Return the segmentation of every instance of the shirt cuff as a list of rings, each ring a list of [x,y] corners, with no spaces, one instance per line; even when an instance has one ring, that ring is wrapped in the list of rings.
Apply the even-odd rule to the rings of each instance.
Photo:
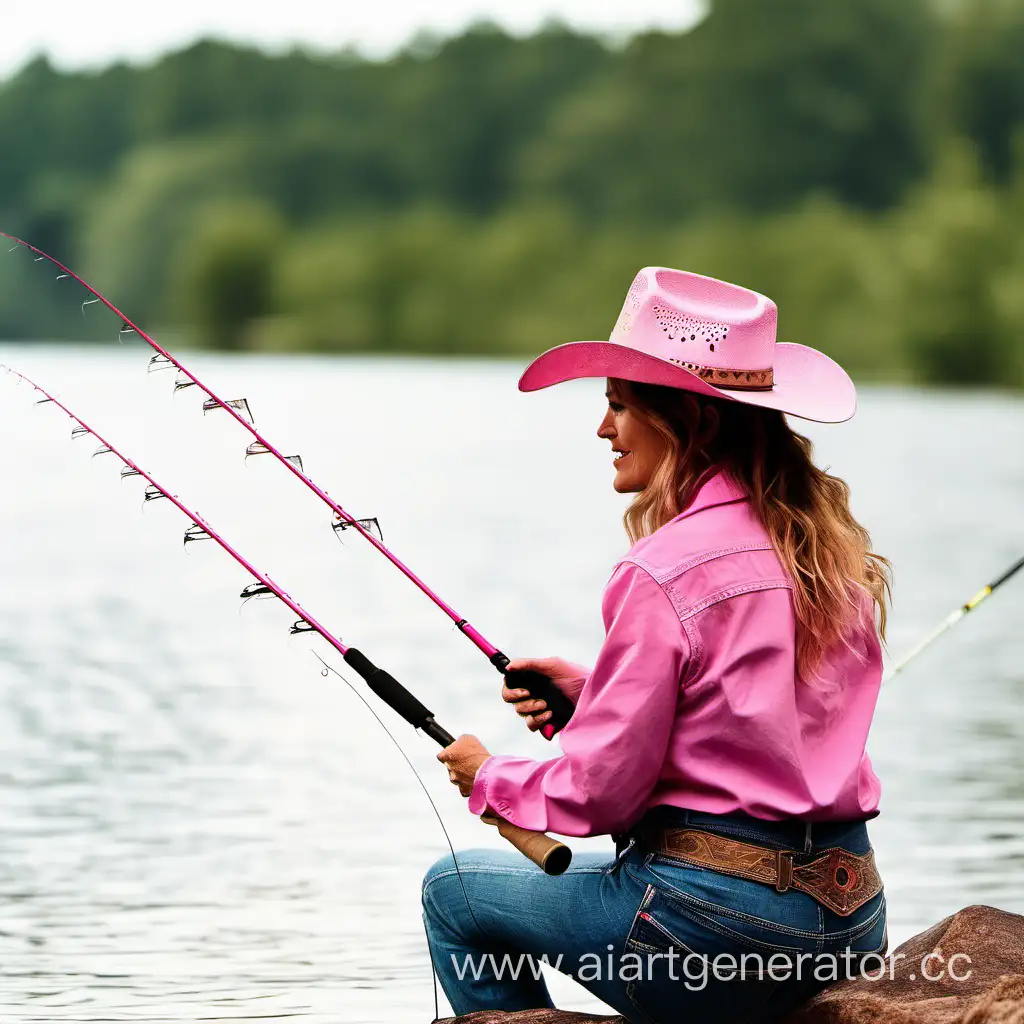
[[[474,784],[469,799],[469,811],[475,815],[482,815],[488,810],[487,788],[489,771],[499,756],[492,755],[480,765],[474,780]]]

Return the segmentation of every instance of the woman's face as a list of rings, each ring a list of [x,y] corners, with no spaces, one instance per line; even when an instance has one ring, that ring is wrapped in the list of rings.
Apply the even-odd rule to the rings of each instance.
[[[616,457],[614,462],[615,472],[613,487],[618,493],[633,493],[641,491],[647,486],[658,464],[668,447],[666,440],[640,412],[632,406],[616,388],[614,381],[609,379],[606,392],[608,409],[597,431],[598,436],[611,442],[612,450]]]

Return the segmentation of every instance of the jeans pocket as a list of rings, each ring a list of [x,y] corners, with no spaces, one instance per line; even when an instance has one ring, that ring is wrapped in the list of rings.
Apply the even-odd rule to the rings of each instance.
[[[778,983],[765,968],[767,950],[744,939],[739,933],[727,934],[694,915],[671,894],[649,883],[627,938],[626,953],[634,976],[627,978],[626,993],[637,1013],[634,1019],[647,1024],[677,1024],[682,1020],[713,1020],[718,1024],[739,1024],[759,1017]],[[780,943],[773,943],[770,953],[788,960],[800,948],[793,946],[785,953]]]
[[[841,932],[827,932],[824,938],[826,948],[837,951],[851,961],[851,970],[846,973],[855,977],[873,973],[883,974],[889,969],[884,958],[888,948],[887,918],[884,894],[880,893],[876,898],[861,908],[857,924]]]
[[[769,1008],[769,1017],[787,1015],[818,993],[841,981],[863,977],[874,981],[889,976],[893,965],[883,957],[888,945],[884,895],[880,894],[855,913],[853,923],[833,916],[832,922],[843,926],[835,930],[825,932],[822,937],[822,948],[805,968],[798,972],[797,984],[780,988],[773,996]]]
[[[877,952],[885,952],[887,948],[887,910],[884,892],[881,892],[859,910],[860,921],[851,931],[850,942],[858,951]],[[826,941],[832,936],[826,935]]]

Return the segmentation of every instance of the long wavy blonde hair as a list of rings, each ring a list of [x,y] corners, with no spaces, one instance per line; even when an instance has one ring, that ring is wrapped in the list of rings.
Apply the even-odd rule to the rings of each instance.
[[[814,679],[824,653],[836,642],[845,643],[851,627],[864,613],[864,594],[872,600],[879,630],[884,641],[891,574],[890,561],[871,551],[869,534],[850,513],[848,484],[814,465],[811,440],[791,429],[781,412],[737,402],[708,398],[684,390],[615,379],[610,381],[614,394],[650,423],[668,445],[647,486],[635,498],[624,515],[624,525],[632,542],[653,532],[687,508],[703,475],[714,468],[726,469],[750,499],[793,586],[793,598],[797,627],[797,675],[804,680]]]

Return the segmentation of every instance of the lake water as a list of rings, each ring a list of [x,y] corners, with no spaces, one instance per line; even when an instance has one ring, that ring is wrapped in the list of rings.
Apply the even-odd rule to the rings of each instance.
[[[213,544],[181,544],[187,520],[165,501],[143,505],[139,480],[120,481],[112,455],[91,458],[92,439],[71,441],[67,417],[0,377],[0,1021],[257,1021],[408,1023],[432,1019],[433,995],[419,909],[419,880],[446,842],[417,781],[367,709],[336,677],[323,677],[309,637],[288,637],[291,615],[274,600],[238,606],[249,577]],[[603,405],[601,382],[580,382],[532,395],[517,394],[513,363],[213,356],[195,352],[188,361],[225,398],[249,397],[258,425],[355,516],[377,516],[394,551],[509,655],[558,654],[586,662],[601,642],[600,595],[611,566],[626,547],[607,445],[594,436]],[[477,732],[492,750],[548,756],[553,748],[526,733],[498,697],[498,675],[439,611],[361,540],[336,541],[327,509],[267,457],[242,460],[248,437],[220,412],[203,417],[195,388],[171,397],[171,375],[144,373],[149,351],[137,343],[124,349],[0,346],[0,360],[36,378],[200,513],[319,619],[416,690],[450,732]],[[871,828],[887,887],[894,944],[971,902],[1024,913],[1024,581],[1021,577],[957,627],[884,691],[869,748],[884,786],[883,813]],[[856,512],[897,570],[889,649],[898,655],[1024,550],[1024,403],[1019,397],[864,388],[858,417],[846,426],[809,428],[822,462],[851,482]],[[436,746],[381,711],[425,780],[458,847],[502,842],[470,816],[434,759]],[[555,1000],[567,1008],[599,1005],[569,980],[554,979]]]

